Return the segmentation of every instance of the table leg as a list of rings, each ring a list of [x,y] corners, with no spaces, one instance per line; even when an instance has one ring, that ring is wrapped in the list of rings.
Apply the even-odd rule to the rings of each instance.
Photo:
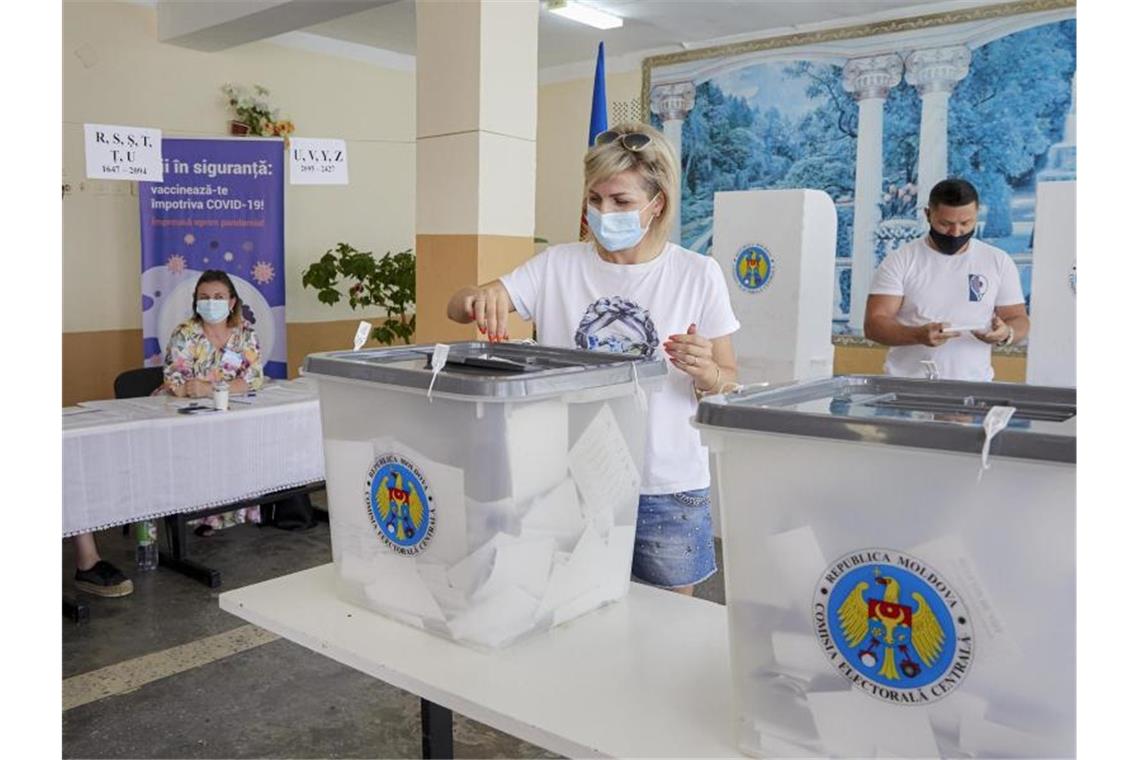
[[[452,727],[452,711],[421,697],[422,754],[424,758],[454,758],[454,753]]]
[[[176,571],[211,588],[218,588],[221,584],[221,576],[219,571],[205,566],[186,557],[187,535],[185,515],[178,514],[165,517],[166,530],[170,548],[170,553],[160,551],[159,558],[160,566]]]
[[[63,595],[63,614],[77,624],[87,622],[90,616],[89,607],[71,596]]]

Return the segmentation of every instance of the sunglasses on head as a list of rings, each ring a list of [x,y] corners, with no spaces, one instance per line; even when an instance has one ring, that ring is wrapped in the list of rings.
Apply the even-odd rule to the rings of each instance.
[[[632,152],[638,152],[642,150],[652,143],[652,136],[643,133],[637,132],[620,133],[612,130],[608,130],[597,135],[594,141],[595,146],[605,145],[616,141],[624,148]]]

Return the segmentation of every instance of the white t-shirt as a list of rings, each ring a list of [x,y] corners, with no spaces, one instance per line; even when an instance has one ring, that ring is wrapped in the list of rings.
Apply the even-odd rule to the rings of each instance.
[[[519,315],[536,323],[539,343],[554,346],[621,352],[637,352],[657,358],[667,358],[662,345],[671,335],[684,333],[695,322],[698,334],[711,340],[731,334],[741,326],[732,312],[725,279],[716,261],[671,243],[652,261],[627,266],[602,260],[591,242],[552,246],[501,278]],[[648,393],[648,422],[641,491],[646,494],[663,494],[709,487],[708,451],[689,421],[697,406],[690,377],[667,362],[668,374],[658,390]]]
[[[946,256],[928,245],[925,236],[900,247],[886,257],[876,272],[870,291],[874,295],[891,295],[904,297],[896,318],[901,324],[912,327],[939,321],[957,326],[991,325],[996,307],[1025,303],[1016,266],[1007,252],[972,238],[965,252]],[[967,331],[937,347],[918,345],[896,346],[889,348],[884,369],[887,374],[905,377],[926,377],[921,363],[924,359],[935,361],[941,379],[992,381],[991,346]]]

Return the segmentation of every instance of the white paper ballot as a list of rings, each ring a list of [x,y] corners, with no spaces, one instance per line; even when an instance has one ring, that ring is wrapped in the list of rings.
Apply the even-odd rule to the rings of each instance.
[[[371,442],[325,439],[324,446],[326,492],[329,511],[332,549],[334,562],[340,562],[345,553],[371,557],[373,541],[377,545],[381,543],[372,526],[364,496],[368,474],[374,460]]]
[[[609,601],[601,588],[596,588],[558,607],[553,611],[552,626],[557,626],[602,606]]]
[[[1075,753],[1075,738],[1069,730],[1063,730],[1056,733],[1028,732],[985,720],[975,715],[967,715],[963,718],[959,742],[961,749],[975,757],[1073,757]]]
[[[608,405],[604,405],[571,448],[569,467],[574,480],[583,497],[583,506],[587,519],[600,513],[605,515],[598,524],[614,524],[614,513],[626,510],[630,504],[637,505],[640,488],[640,472],[626,444],[617,421]]]
[[[768,536],[764,543],[769,566],[775,569],[778,576],[775,583],[783,593],[782,603],[786,605],[805,604],[804,600],[810,600],[815,585],[826,568],[826,561],[813,529],[806,525],[796,529]],[[761,581],[759,585],[765,585],[778,594],[771,581]]]
[[[964,333],[968,333],[976,331],[984,331],[988,332],[990,329],[990,325],[986,323],[964,323],[964,324],[944,326],[941,330],[945,333],[951,332]]]
[[[834,672],[826,659],[816,637],[787,631],[773,631],[771,635],[774,660],[779,670],[807,681],[818,675],[827,675]]]
[[[492,502],[482,502],[468,498],[466,502],[467,514],[468,547],[479,547],[498,533],[519,534],[521,527],[514,500],[504,499]]]
[[[464,494],[464,473],[462,469],[435,461],[388,435],[372,440],[374,458],[391,453],[399,454],[415,464],[423,474],[432,499],[431,505],[436,511],[434,532],[425,548],[417,555],[429,561],[449,565],[456,562],[468,553],[466,517],[466,504]]]
[[[447,580],[450,586],[459,590],[468,596],[480,585],[486,580],[492,570],[495,548],[515,542],[521,539],[507,534],[496,534],[494,537],[452,566],[447,570]]]
[[[510,464],[513,497],[519,503],[547,491],[567,476],[568,406],[559,400],[512,405],[506,416],[506,446]]]
[[[559,549],[570,551],[577,543],[585,526],[577,491],[572,479],[566,478],[550,491],[536,498],[528,508],[521,520],[521,536],[527,539],[551,537],[558,543]]]
[[[831,755],[869,757],[885,754],[896,754],[904,757],[934,758],[939,756],[938,746],[925,710],[917,707],[902,708],[852,691],[836,692],[813,692],[807,694],[807,701],[824,744],[824,754]]]
[[[383,554],[371,560],[374,580],[363,587],[365,596],[381,612],[394,612],[442,621],[446,618],[417,571],[415,559],[394,554]]]
[[[930,705],[929,710],[931,724],[937,732],[958,741],[962,725],[967,719],[979,721],[984,718],[988,705],[987,700],[973,694],[957,689],[953,694]]]
[[[605,583],[606,544],[591,528],[583,532],[567,564],[554,564],[546,591],[542,598],[537,613],[539,617],[560,607],[580,596],[592,590],[601,588]]]
[[[500,546],[495,549],[491,572],[487,580],[475,589],[471,596],[474,602],[480,602],[503,591],[509,587],[518,587],[537,599],[541,597],[545,590],[550,571],[555,544],[551,538],[537,541],[527,541]]]
[[[531,629],[538,601],[520,589],[510,587],[474,606],[448,623],[449,629],[454,637],[478,645],[494,648],[499,647]]]

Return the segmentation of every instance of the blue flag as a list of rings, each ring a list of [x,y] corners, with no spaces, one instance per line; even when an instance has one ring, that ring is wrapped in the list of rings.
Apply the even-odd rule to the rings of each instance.
[[[605,91],[604,48],[604,42],[599,42],[595,74],[589,132],[587,147],[591,147],[597,135],[608,129],[606,96]]]

